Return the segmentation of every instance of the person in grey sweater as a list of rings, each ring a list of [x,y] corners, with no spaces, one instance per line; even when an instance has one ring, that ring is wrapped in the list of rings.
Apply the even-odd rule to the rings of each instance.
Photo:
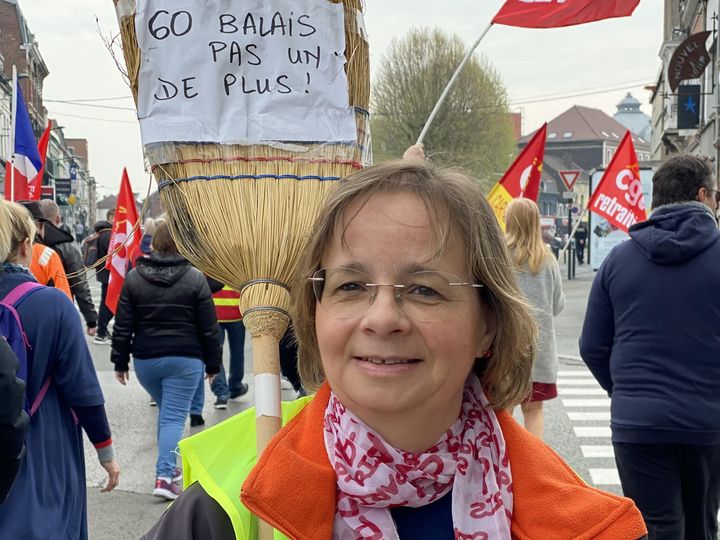
[[[565,301],[558,262],[542,239],[539,210],[537,204],[528,199],[515,199],[506,208],[506,242],[515,266],[516,277],[521,290],[533,308],[533,313],[538,326],[537,346],[532,371],[532,395],[521,405],[526,429],[539,438],[543,437],[544,427],[543,402],[557,396],[557,379],[558,361],[555,335],[554,318],[562,311]]]

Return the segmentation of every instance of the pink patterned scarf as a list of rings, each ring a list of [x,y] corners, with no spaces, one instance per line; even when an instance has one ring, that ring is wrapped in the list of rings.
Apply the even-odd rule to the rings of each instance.
[[[333,538],[337,540],[399,540],[389,509],[395,507],[421,507],[438,500],[452,490],[452,516],[455,538],[459,540],[509,540],[513,505],[511,470],[503,436],[495,414],[489,405],[477,377],[473,373],[466,383],[460,417],[432,448],[423,453],[404,452],[393,448],[341,404],[333,392],[325,413],[325,444],[328,455],[337,477],[338,495]]]

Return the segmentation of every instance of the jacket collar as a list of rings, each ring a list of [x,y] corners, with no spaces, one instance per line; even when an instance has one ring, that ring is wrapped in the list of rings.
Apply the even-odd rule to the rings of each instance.
[[[611,540],[619,538],[637,539],[646,534],[643,521],[632,501],[588,486],[549,448],[519,425],[507,411],[501,411],[496,414],[504,436],[512,470],[514,501],[512,536],[519,539],[560,538]],[[324,443],[324,415],[330,395],[330,387],[325,382],[316,396],[270,443],[243,484],[241,500],[249,510],[294,540],[331,539],[336,503],[336,478],[326,454]]]

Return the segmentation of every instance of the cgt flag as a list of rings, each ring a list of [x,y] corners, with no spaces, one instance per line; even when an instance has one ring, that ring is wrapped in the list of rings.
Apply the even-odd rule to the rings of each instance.
[[[138,212],[126,169],[123,169],[121,185],[116,207],[115,220],[113,224],[108,251],[109,255],[106,266],[110,273],[105,304],[115,314],[121,290],[124,283],[128,265],[128,254],[140,246],[140,235],[136,233],[139,226]]]
[[[630,131],[627,131],[607,168],[605,173],[595,189],[588,204],[588,209],[605,218],[612,225],[626,232],[633,224],[647,220],[647,214],[639,171],[639,166]]]
[[[630,16],[638,5],[640,0],[507,0],[495,16],[491,23],[512,26],[531,28],[549,28],[562,27],[582,24],[604,19]]]
[[[505,229],[505,210],[510,201],[515,198],[527,198],[537,202],[544,155],[547,129],[547,124],[544,124],[535,134],[498,183],[493,187],[488,196],[488,200],[504,232]]]

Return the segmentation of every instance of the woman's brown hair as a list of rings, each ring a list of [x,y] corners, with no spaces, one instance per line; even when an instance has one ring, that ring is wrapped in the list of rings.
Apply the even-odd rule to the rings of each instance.
[[[503,408],[515,405],[527,397],[530,387],[530,376],[535,344],[536,325],[516,283],[502,233],[492,210],[480,189],[472,179],[461,173],[437,168],[425,162],[399,161],[371,167],[358,172],[341,181],[329,196],[317,220],[303,252],[294,283],[293,324],[299,347],[299,370],[305,389],[315,391],[325,379],[318,347],[315,323],[316,301],[309,277],[319,268],[322,257],[337,233],[342,233],[351,217],[346,214],[355,203],[363,204],[376,193],[412,192],[424,202],[434,224],[437,250],[440,254],[452,235],[456,235],[467,248],[467,265],[476,281],[485,284],[480,293],[481,300],[496,318],[497,330],[487,368],[478,371],[493,407]]]
[[[170,233],[169,227],[168,227],[166,222],[162,222],[156,225],[155,231],[152,240],[152,247],[155,252],[162,256],[170,256],[177,255],[178,252],[176,244]]]

